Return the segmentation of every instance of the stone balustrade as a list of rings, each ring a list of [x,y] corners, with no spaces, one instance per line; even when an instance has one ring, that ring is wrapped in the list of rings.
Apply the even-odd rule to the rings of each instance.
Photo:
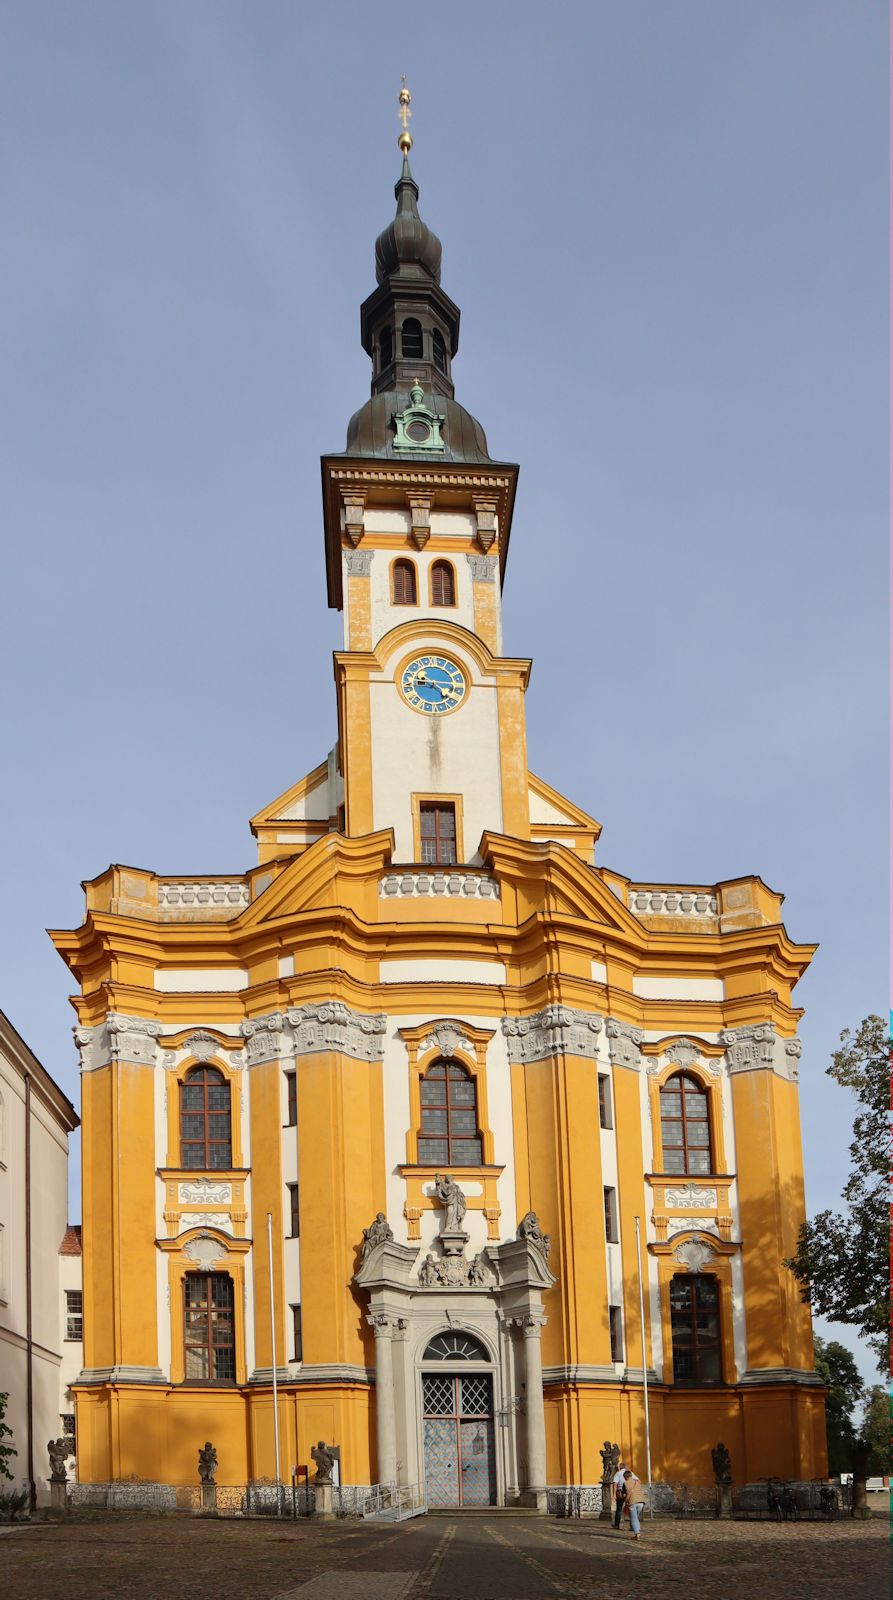
[[[628,908],[637,916],[663,915],[701,917],[716,917],[719,913],[717,896],[706,891],[645,888],[630,886],[628,893]]]
[[[499,898],[500,890],[496,880],[484,874],[462,870],[434,868],[430,870],[418,869],[392,872],[379,881],[380,898],[385,899],[413,896]]]

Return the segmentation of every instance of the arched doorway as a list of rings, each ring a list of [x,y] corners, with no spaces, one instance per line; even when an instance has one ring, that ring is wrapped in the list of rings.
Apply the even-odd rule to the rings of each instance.
[[[490,1357],[479,1339],[458,1329],[437,1334],[426,1346],[422,1359],[421,1388],[425,1475],[428,1506],[441,1507],[483,1506],[496,1504],[496,1470],[494,1425],[493,1380]]]

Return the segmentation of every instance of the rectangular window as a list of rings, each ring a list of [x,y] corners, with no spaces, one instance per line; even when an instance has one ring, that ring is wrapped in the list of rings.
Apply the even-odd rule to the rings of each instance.
[[[83,1341],[83,1318],[82,1291],[68,1290],[66,1294],[66,1331],[65,1338],[69,1341]]]
[[[187,1382],[235,1382],[234,1317],[234,1287],[232,1279],[226,1274],[198,1274],[188,1273],[184,1279],[184,1321],[185,1377]]]
[[[64,1414],[61,1416],[63,1437],[71,1441],[72,1446],[76,1448],[76,1423],[74,1414]]]
[[[455,864],[457,859],[456,809],[454,804],[438,803],[421,803],[420,808],[420,845],[422,862],[439,865]]]
[[[290,1216],[290,1229],[289,1238],[300,1238],[299,1185],[296,1183],[288,1183],[287,1187],[289,1194]]]
[[[293,1324],[293,1355],[292,1359],[296,1362],[301,1362],[303,1358],[302,1351],[302,1314],[300,1305],[291,1305]]]
[[[623,1352],[622,1316],[620,1306],[609,1306],[610,1343],[611,1362],[620,1362],[624,1359]]]
[[[710,1276],[677,1275],[671,1280],[669,1294],[670,1301],[674,1382],[707,1384],[720,1382],[722,1377],[720,1339],[719,1292],[717,1280]]]
[[[604,1129],[611,1129],[613,1125],[611,1114],[611,1108],[610,1087],[608,1075],[599,1073],[598,1078],[598,1094],[600,1126]]]
[[[619,1242],[616,1201],[616,1190],[611,1187],[605,1187],[603,1191],[604,1199],[604,1211],[606,1238],[607,1242],[614,1243]]]
[[[296,1071],[290,1071],[285,1073],[287,1093],[287,1126],[297,1126],[297,1104]]]

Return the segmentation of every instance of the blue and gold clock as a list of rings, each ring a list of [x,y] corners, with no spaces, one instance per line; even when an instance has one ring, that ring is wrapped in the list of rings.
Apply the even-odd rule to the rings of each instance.
[[[467,692],[467,683],[463,670],[447,657],[437,654],[425,654],[414,658],[405,665],[400,678],[400,689],[407,704],[420,713],[431,715],[441,715],[457,708],[463,701]]]

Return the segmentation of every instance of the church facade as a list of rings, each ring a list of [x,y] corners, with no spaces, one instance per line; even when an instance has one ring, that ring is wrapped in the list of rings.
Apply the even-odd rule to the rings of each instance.
[[[240,878],[172,878],[117,865],[87,884],[83,926],[51,936],[78,983],[76,1040],[82,1061],[84,1369],[75,1387],[80,1481],[195,1483],[198,1447],[214,1442],[220,1483],[285,1479],[320,1440],[339,1445],[342,1484],[423,1484],[430,1505],[545,1504],[548,1486],[600,1482],[602,1442],[616,1440],[644,1478],[647,1374],[654,1479],[712,1482],[711,1449],[722,1439],[739,1483],[771,1474],[807,1479],[825,1472],[824,1392],[813,1370],[810,1316],[786,1267],[804,1211],[794,987],[814,952],[787,936],[779,896],[756,877],[699,885],[634,882],[598,864],[599,822],[528,769],[524,699],[531,661],[504,653],[501,607],[518,467],[489,457],[484,430],[453,396],[460,312],[440,285],[441,244],[420,218],[406,139],[394,219],[375,244],[377,287],[362,307],[362,341],[372,363],[371,397],[350,421],[346,449],[321,461],[329,604],[344,613],[343,649],[334,656],[338,736],[328,757],[250,820],[259,858]]]

